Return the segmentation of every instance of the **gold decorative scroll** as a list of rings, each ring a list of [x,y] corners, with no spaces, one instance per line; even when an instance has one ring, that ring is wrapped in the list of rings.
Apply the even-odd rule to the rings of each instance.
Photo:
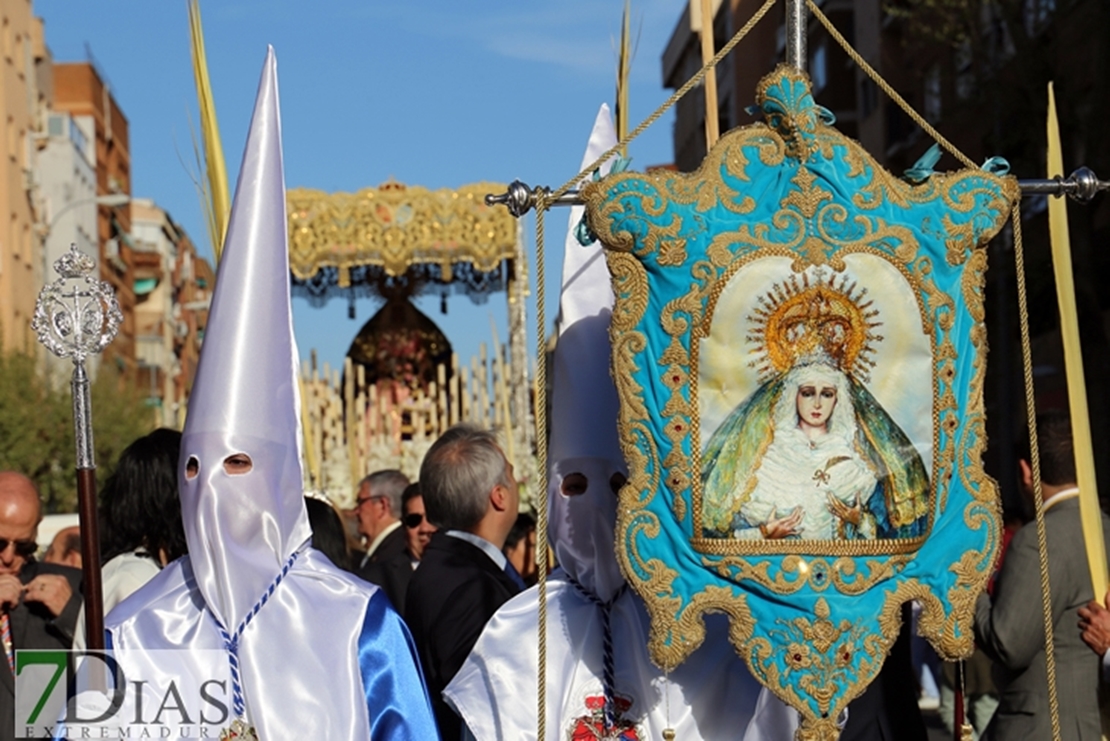
[[[390,181],[377,188],[365,188],[356,193],[332,192],[296,188],[287,192],[290,262],[292,273],[300,280],[308,280],[323,267],[337,267],[340,288],[349,285],[349,269],[365,265],[381,265],[390,276],[401,276],[413,264],[439,264],[445,280],[450,281],[452,264],[471,263],[478,271],[491,272],[504,260],[514,259],[517,234],[516,220],[504,209],[485,206],[484,197],[488,193],[505,191],[506,186],[494,183],[475,183],[455,189],[431,190]]]

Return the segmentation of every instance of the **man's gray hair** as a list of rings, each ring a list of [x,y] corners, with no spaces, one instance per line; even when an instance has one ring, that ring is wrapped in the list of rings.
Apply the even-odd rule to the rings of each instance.
[[[480,522],[487,512],[490,492],[498,484],[508,487],[513,483],[507,480],[506,461],[494,433],[470,424],[460,424],[451,428],[438,438],[427,452],[420,469],[420,486],[428,519],[433,524],[442,529],[468,530]]]
[[[392,516],[399,519],[402,515],[402,494],[409,484],[409,480],[401,471],[394,469],[387,469],[374,472],[363,478],[359,484],[359,491],[365,485],[369,485],[369,497],[384,497],[389,504]]]

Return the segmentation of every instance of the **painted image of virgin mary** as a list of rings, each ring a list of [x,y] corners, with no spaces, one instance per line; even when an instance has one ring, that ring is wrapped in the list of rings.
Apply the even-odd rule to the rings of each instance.
[[[916,447],[863,384],[842,369],[846,362],[845,341],[852,324],[836,306],[846,302],[846,296],[833,297],[825,285],[807,302],[798,302],[804,315],[784,335],[796,350],[809,349],[807,354],[786,353],[797,358],[787,370],[776,373],[736,407],[711,436],[703,454],[702,528],[705,537],[748,539],[868,539],[911,538],[924,534],[927,521],[928,475]]]

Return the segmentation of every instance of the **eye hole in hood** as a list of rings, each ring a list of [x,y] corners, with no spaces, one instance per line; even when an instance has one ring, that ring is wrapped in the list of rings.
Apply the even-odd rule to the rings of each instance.
[[[224,459],[223,465],[225,472],[229,475],[242,475],[250,472],[253,468],[253,463],[249,455],[242,453],[235,453]]]
[[[584,494],[589,488],[588,478],[583,474],[579,472],[573,472],[564,477],[561,484],[561,492],[564,496],[573,497]]]

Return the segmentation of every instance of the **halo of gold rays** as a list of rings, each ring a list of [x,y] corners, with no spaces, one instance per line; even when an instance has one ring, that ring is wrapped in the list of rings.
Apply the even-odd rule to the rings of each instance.
[[[821,359],[863,382],[868,381],[873,362],[874,345],[884,339],[874,331],[883,323],[876,321],[879,313],[867,295],[867,289],[845,274],[830,274],[826,280],[823,268],[817,268],[811,277],[806,273],[775,283],[767,293],[757,298],[757,303],[749,316],[746,340],[754,345],[750,353],[757,357],[748,364],[757,370],[762,381],[788,370],[799,363]]]

